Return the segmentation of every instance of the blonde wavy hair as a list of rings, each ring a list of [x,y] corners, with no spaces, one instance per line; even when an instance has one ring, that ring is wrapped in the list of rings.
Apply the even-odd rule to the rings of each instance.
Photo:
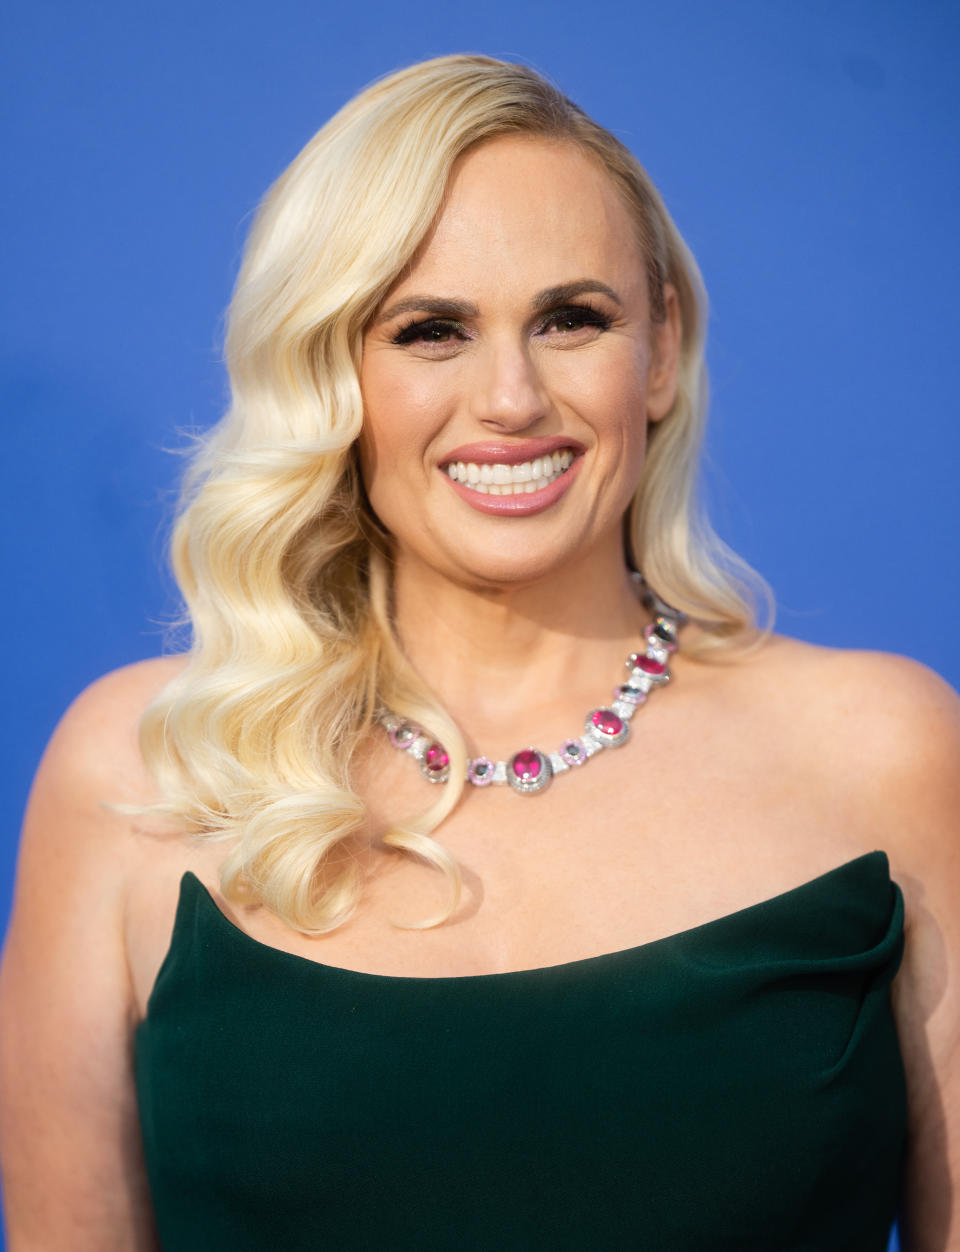
[[[201,839],[232,840],[221,868],[221,891],[232,901],[262,903],[290,925],[309,934],[333,930],[356,909],[364,885],[352,841],[366,837],[364,804],[351,786],[351,768],[383,705],[414,721],[445,744],[451,757],[450,780],[424,815],[383,832],[382,841],[443,871],[452,887],[450,909],[420,924],[435,925],[455,911],[460,889],[459,867],[431,834],[459,801],[467,756],[461,735],[403,655],[391,625],[390,542],[366,504],[353,450],[364,414],[358,375],[364,329],[438,215],[454,162],[468,149],[499,136],[517,134],[573,143],[605,167],[633,214],[646,263],[653,319],[664,317],[664,282],[678,291],[683,327],[678,392],[669,416],[652,427],[642,479],[626,519],[627,557],[665,600],[688,613],[703,628],[696,654],[718,659],[757,644],[771,628],[757,624],[759,607],[773,608],[767,585],[716,537],[698,503],[696,479],[707,404],[703,352],[705,297],[697,266],[646,173],[625,146],[530,68],[481,56],[455,55],[420,63],[377,82],[353,99],[319,131],[267,193],[253,223],[229,312],[226,351],[233,400],[226,415],[198,445],[185,477],[170,553],[193,634],[187,664],[144,712],[140,730],[143,755],[161,787],[162,802],[149,808]]]

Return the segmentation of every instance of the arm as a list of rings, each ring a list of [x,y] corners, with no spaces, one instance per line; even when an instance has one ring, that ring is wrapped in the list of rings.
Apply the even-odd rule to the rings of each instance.
[[[875,846],[889,848],[893,875],[904,892],[906,911],[904,960],[893,987],[893,1003],[906,1073],[908,1100],[908,1141],[902,1200],[901,1239],[902,1252],[958,1252],[960,1248],[960,700],[945,682],[925,667],[899,657],[876,654],[855,654],[849,685],[841,679],[837,690],[861,736],[856,755],[861,792],[867,792],[868,822],[877,833]]]
[[[132,1068],[133,1013],[123,938],[123,887],[134,855],[129,820],[101,808],[99,800],[131,799],[131,782],[122,765],[135,745],[135,718],[129,715],[144,680],[140,666],[110,674],[83,693],[64,716],[45,753],[30,796],[20,850],[14,908],[0,973],[0,1145],[10,1252],[113,1252],[142,1252],[157,1247],[142,1156]]]

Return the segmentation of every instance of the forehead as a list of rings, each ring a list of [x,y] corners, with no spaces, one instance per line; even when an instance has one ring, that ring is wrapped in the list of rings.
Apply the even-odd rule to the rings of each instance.
[[[526,137],[503,137],[488,142],[462,156],[455,165],[440,214],[396,291],[413,283],[419,291],[425,283],[448,289],[452,286],[495,289],[506,294],[518,287],[537,290],[568,280],[594,276],[625,291],[644,282],[644,261],[637,239],[636,226],[613,181],[600,164],[571,143]]]

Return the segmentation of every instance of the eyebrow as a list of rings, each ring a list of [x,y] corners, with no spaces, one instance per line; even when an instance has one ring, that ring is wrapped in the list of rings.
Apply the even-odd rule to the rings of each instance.
[[[435,317],[461,319],[478,316],[478,307],[467,301],[444,298],[428,295],[413,295],[391,305],[381,312],[377,319],[377,323],[383,323],[403,314],[415,312],[425,313]],[[581,279],[546,288],[533,296],[532,307],[534,312],[541,312],[588,293],[603,293],[622,308],[622,300],[613,289],[601,281],[592,279]]]
[[[533,301],[533,310],[540,312],[588,293],[598,293],[605,294],[619,306],[622,307],[622,301],[617,293],[605,283],[592,279],[582,279],[548,288],[537,294]]]

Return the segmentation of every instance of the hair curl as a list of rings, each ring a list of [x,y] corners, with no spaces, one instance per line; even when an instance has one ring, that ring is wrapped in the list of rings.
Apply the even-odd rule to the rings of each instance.
[[[678,391],[670,414],[651,428],[643,476],[626,519],[627,557],[666,601],[687,612],[703,629],[697,655],[718,658],[755,645],[771,628],[758,626],[758,606],[773,620],[767,584],[714,535],[695,490],[706,407],[704,360],[705,295],[697,266],[646,173],[625,146],[530,68],[480,56],[456,55],[420,63],[377,82],[356,97],[319,131],[267,193],[254,220],[230,307],[225,347],[232,391],[229,411],[199,444],[186,473],[170,553],[193,635],[187,665],[143,713],[141,748],[165,799],[149,809],[203,839],[232,840],[221,868],[221,887],[228,900],[260,901],[294,928],[314,934],[336,928],[355,910],[363,885],[350,842],[364,830],[364,806],[351,787],[351,763],[383,704],[423,726],[448,747],[451,780],[428,812],[383,834],[383,843],[418,856],[447,874],[453,889],[448,918],[459,898],[459,867],[431,834],[460,798],[466,755],[462,736],[407,662],[391,629],[389,545],[366,504],[353,450],[363,418],[358,376],[363,330],[437,216],[454,162],[467,150],[494,137],[519,134],[574,143],[604,166],[631,210],[646,260],[652,318],[662,318],[664,282],[678,292],[683,328]]]

